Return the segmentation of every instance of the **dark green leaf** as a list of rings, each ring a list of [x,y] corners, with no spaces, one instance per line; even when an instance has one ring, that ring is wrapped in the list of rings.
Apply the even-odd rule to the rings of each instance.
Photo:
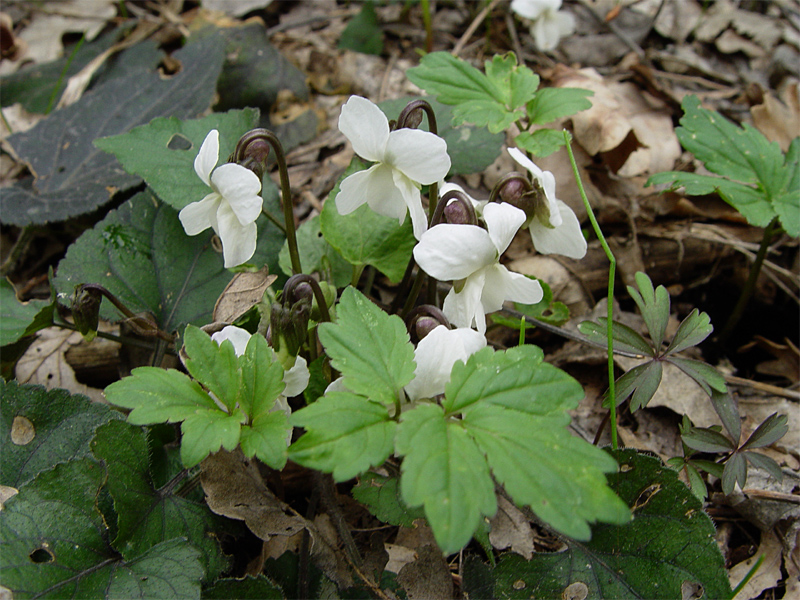
[[[386,406],[348,392],[331,392],[314,403],[292,414],[290,420],[293,425],[306,428],[307,432],[289,448],[289,459],[310,468],[332,473],[335,481],[345,481],[362,473],[370,467],[382,464],[394,449],[394,436],[396,424],[390,417]]]
[[[319,338],[331,360],[331,365],[342,373],[344,386],[350,391],[389,405],[395,402],[401,389],[413,379],[415,367],[414,360],[414,350],[402,319],[394,315],[390,316],[354,288],[348,286],[343,293],[337,308],[337,323],[322,323],[318,329]]]
[[[721,433],[707,428],[697,428],[693,427],[681,434],[683,443],[687,446],[695,450],[702,452],[719,453],[730,452],[736,449],[737,446]]]
[[[653,343],[653,348],[657,350],[661,349],[670,315],[670,297],[665,287],[661,285],[654,289],[650,279],[644,272],[636,272],[635,278],[638,289],[627,285],[627,290],[638,306],[644,320]]]
[[[359,484],[352,489],[353,497],[366,506],[373,515],[383,522],[393,525],[412,528],[414,519],[424,518],[424,512],[420,509],[411,509],[406,506],[402,499],[399,488],[399,480],[395,477],[389,477],[371,472],[367,472],[359,478]]]
[[[212,321],[213,299],[217,299],[231,279],[231,275],[223,266],[222,257],[212,248],[210,231],[193,237],[186,236],[175,209],[159,203],[148,190],[135,196],[81,236],[69,249],[66,256],[60,263],[54,284],[59,293],[69,295],[79,283],[94,283],[102,285],[115,295],[134,313],[144,312],[152,315],[162,330],[172,333],[188,323],[200,326]],[[102,302],[101,317],[110,320],[120,320],[121,314],[108,303]]]
[[[223,531],[224,520],[212,513],[206,505],[193,502],[175,493],[176,489],[159,490],[154,486],[149,467],[148,445],[143,430],[120,421],[116,421],[98,428],[91,450],[97,458],[103,461],[108,471],[108,478],[105,485],[112,497],[117,518],[117,535],[113,542],[114,547],[120,551],[125,559],[131,559],[144,553],[152,546],[176,538],[186,538],[200,553],[206,581],[212,581],[228,564],[214,533]]]
[[[380,27],[373,3],[367,0],[363,5],[359,14],[353,17],[342,32],[337,47],[351,50],[365,54],[380,55],[383,50],[383,33]]]
[[[744,488],[747,477],[747,461],[743,455],[735,451],[725,464],[721,480],[723,493],[730,495],[734,490],[737,482],[740,488]]]
[[[738,403],[735,397],[727,391],[722,392],[714,390],[711,395],[711,403],[720,418],[724,427],[735,443],[739,442],[741,435],[741,417],[739,411]]]
[[[632,394],[641,385],[646,381],[648,373],[648,367],[654,361],[649,361],[631,368],[615,382],[615,401],[617,407]],[[610,400],[608,396],[609,389],[602,405],[606,408],[610,407]]]
[[[89,455],[90,449],[89,444],[99,426],[111,420],[122,418],[119,413],[102,404],[94,403],[84,396],[70,393],[64,389],[45,390],[42,386],[20,385],[15,381],[6,382],[0,378],[0,437],[2,441],[2,451],[0,455],[0,484],[18,488],[38,475],[58,464]]]
[[[203,41],[190,44],[173,54],[183,67],[169,79],[152,70],[132,69],[123,77],[113,79],[87,93],[75,104],[54,112],[31,129],[7,138],[17,155],[32,167],[36,181],[26,180],[4,190],[0,201],[4,223],[17,225],[36,224],[59,221],[92,211],[104,204],[119,190],[126,190],[138,184],[140,180],[122,171],[112,156],[103,153],[92,145],[94,139],[123,132],[161,116],[194,117],[208,108],[223,61],[222,42],[217,36],[210,36]]]
[[[710,316],[706,313],[701,313],[695,308],[681,323],[669,346],[664,354],[676,354],[690,347],[698,344],[708,337],[713,331],[713,327],[710,323]]]
[[[15,342],[25,336],[31,335],[37,331],[51,325],[54,307],[54,303],[46,300],[32,300],[23,303],[18,300],[13,286],[6,278],[0,278],[0,346],[4,346]]]
[[[324,238],[321,231],[320,215],[316,215],[302,224],[297,231],[297,243],[303,273],[310,274],[317,272],[321,273],[324,279],[330,282],[338,288],[346,287],[351,281],[353,274],[353,266],[344,259]],[[289,277],[292,273],[288,244],[284,244],[279,255],[279,264],[282,271]]]
[[[665,360],[675,365],[702,387],[705,392],[711,396],[714,394],[723,394],[727,392],[727,387],[724,377],[713,367],[704,362],[688,358],[672,356],[670,355]]]
[[[217,580],[212,586],[204,590],[201,596],[203,600],[283,600],[284,598],[281,588],[262,575],[255,577],[247,574],[244,579],[238,579],[226,578]]]
[[[563,132],[559,130],[549,129],[544,128],[533,131],[524,131],[515,137],[514,142],[517,147],[539,157],[545,157],[550,155],[559,150],[565,143]]]
[[[655,356],[655,352],[651,344],[646,341],[643,337],[631,328],[616,321],[612,321],[612,336],[614,349],[639,354],[646,356]],[[607,346],[607,318],[599,317],[598,322],[586,321],[581,322],[578,326],[579,331],[593,341]]]
[[[782,481],[783,475],[780,467],[777,462],[770,457],[756,452],[747,451],[743,453],[748,462],[756,468],[765,470],[774,478],[778,481]]]
[[[545,281],[540,281],[543,292],[543,298],[538,304],[526,305],[514,302],[515,310],[526,317],[530,317],[555,326],[563,325],[569,318],[569,308],[561,302],[553,301],[553,295],[550,287]],[[516,315],[508,316],[502,313],[496,313],[490,316],[494,322],[507,327],[520,330],[522,326],[522,319]],[[525,328],[531,328],[536,326],[528,319]]]
[[[714,539],[714,525],[702,509],[702,505],[678,479],[676,473],[663,465],[658,459],[627,450],[614,453],[621,466],[620,471],[608,476],[610,486],[633,511],[634,517],[629,523],[619,526],[601,524],[593,526],[591,542],[577,543],[565,539],[567,550],[555,553],[536,553],[530,562],[515,554],[504,555],[493,572],[494,590],[478,597],[514,598],[518,599],[576,597],[588,600],[621,599],[681,598],[683,582],[697,582],[703,587],[703,598],[726,599],[732,596],[723,558]]]
[[[655,360],[647,363],[637,378],[635,386],[636,388],[633,392],[630,403],[631,410],[634,411],[644,407],[648,404],[657,390],[661,382],[663,372],[662,363]]]
[[[588,98],[594,95],[594,91],[578,88],[543,88],[538,91],[526,105],[526,109],[529,121],[533,124],[541,125],[553,122],[563,117],[567,117],[592,107],[592,102]],[[560,131],[556,132],[561,136],[563,145],[563,135]]]
[[[787,183],[785,188],[786,193],[773,200],[774,207],[786,232],[791,236],[797,238],[800,234],[800,137],[796,137],[792,142],[787,153],[785,165]]]
[[[778,440],[788,432],[788,420],[786,415],[781,415],[774,413],[762,422],[759,426],[750,436],[746,442],[742,445],[742,449],[748,449],[765,447],[770,445]]]

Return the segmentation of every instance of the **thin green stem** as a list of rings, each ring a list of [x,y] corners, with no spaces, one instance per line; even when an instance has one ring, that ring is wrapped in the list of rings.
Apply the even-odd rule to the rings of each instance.
[[[607,338],[608,342],[607,357],[609,383],[611,438],[612,449],[618,449],[616,415],[616,402],[614,370],[612,328],[613,306],[613,298],[615,278],[616,260],[610,248],[607,243],[594,214],[585,192],[571,147],[571,137],[568,131],[563,130],[567,150],[575,179],[583,202],[595,233],[599,239],[610,264],[609,269],[607,300]]]
[[[736,597],[741,590],[750,580],[761,566],[765,558],[763,553],[757,560],[753,566],[748,572],[742,580],[736,587],[733,591],[731,598]]]
[[[133,346],[152,351],[155,349],[155,344],[148,343],[144,341],[125,336],[116,335],[101,331],[97,331],[95,336],[102,338],[124,345]],[[53,326],[74,331],[78,331],[77,327],[71,323],[65,322],[54,321]]]
[[[736,304],[726,324],[718,338],[718,343],[721,345],[725,343],[739,322],[755,289],[757,280],[774,234],[778,230],[779,226],[778,217],[775,217],[765,229],[760,246],[749,272],[748,278]]]
[[[412,287],[401,312],[399,316],[404,319],[413,307],[421,289],[422,284],[427,276],[420,268],[417,273]]]
[[[362,273],[366,265],[362,264],[360,265],[353,265],[353,272],[351,280],[351,285],[355,288],[357,287]]]
[[[421,0],[421,4],[423,16],[423,20],[426,33],[426,42],[425,47],[427,54],[433,51],[433,35],[430,2],[429,0]]]
[[[286,228],[284,224],[277,218],[268,211],[262,208],[262,214],[264,214],[280,231],[286,235]]]
[[[52,108],[61,86],[61,84],[66,74],[78,51],[79,51],[85,40],[85,35],[83,35],[78,42],[69,57],[59,76],[59,78],[54,87],[48,102],[45,112],[45,114],[49,114]]]

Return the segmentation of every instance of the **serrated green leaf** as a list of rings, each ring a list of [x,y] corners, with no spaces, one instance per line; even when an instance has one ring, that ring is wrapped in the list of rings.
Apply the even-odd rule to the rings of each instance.
[[[55,306],[53,302],[45,300],[31,300],[23,303],[18,300],[13,285],[5,278],[0,278],[0,346],[4,346],[15,342],[25,336],[31,335],[39,330],[52,325],[52,316]]]
[[[550,129],[539,129],[531,132],[524,131],[517,135],[514,140],[515,145],[519,148],[539,157],[545,157],[550,155],[557,151],[566,143],[562,131]]]
[[[184,346],[187,354],[186,367],[191,375],[217,397],[227,408],[229,413],[236,405],[238,400],[241,381],[241,376],[238,360],[232,343],[228,340],[223,341],[221,345],[212,340],[210,336],[199,328],[189,325],[184,332]]]
[[[341,215],[335,205],[335,198],[338,193],[341,181],[351,174],[365,168],[365,164],[355,156],[324,204],[320,219],[321,230],[327,242],[353,266],[360,267],[371,265],[383,273],[393,282],[399,282],[402,278],[416,242],[413,234],[411,220],[407,217],[401,225],[397,219],[377,214],[367,204],[346,215]]]
[[[576,584],[575,592],[586,600],[619,599],[680,598],[682,582],[698,582],[704,589],[704,598],[729,599],[732,595],[723,559],[714,538],[714,525],[702,509],[702,505],[678,479],[676,473],[656,459],[627,449],[613,453],[622,467],[619,472],[609,475],[609,485],[633,511],[635,518],[629,523],[619,526],[600,524],[592,527],[592,540],[587,543],[575,543],[566,539],[567,550],[555,553],[535,553],[530,562],[515,554],[506,554],[492,572],[493,588],[476,597],[515,598],[560,598],[571,584]]]
[[[715,393],[725,393],[727,389],[726,383],[724,377],[713,367],[701,361],[682,357],[668,356],[665,360],[673,364],[679,368],[701,386],[705,392],[711,396]]]
[[[116,296],[132,311],[152,314],[162,330],[172,333],[188,323],[200,326],[211,321],[213,305],[209,298],[218,298],[233,276],[223,266],[222,257],[212,248],[210,231],[193,237],[186,236],[175,209],[158,202],[150,191],[145,191],[136,195],[119,208],[110,212],[107,217],[73,243],[60,263],[54,283],[58,294],[71,295],[76,285],[83,283],[95,283],[103,286]],[[101,304],[101,317],[112,321],[121,319],[120,313],[106,301]]]
[[[319,214],[301,224],[297,231],[297,241],[301,264],[302,272],[308,274],[318,272],[335,286],[339,288],[346,287],[351,281],[353,274],[353,266],[344,259],[325,239],[322,235]],[[293,275],[288,245],[284,244],[279,255],[279,266],[287,276]]]
[[[279,470],[284,467],[288,456],[287,444],[290,439],[291,428],[286,414],[282,411],[276,411],[263,414],[255,418],[250,425],[243,426],[241,430],[240,445],[245,456],[249,458],[255,456],[270,467]]]
[[[141,177],[163,202],[178,210],[193,202],[201,201],[211,190],[194,171],[194,161],[205,138],[212,129],[218,130],[220,143],[218,165],[225,162],[241,136],[258,125],[259,110],[255,109],[245,109],[213,114],[199,119],[182,120],[175,117],[154,119],[149,123],[135,128],[125,133],[94,140],[94,145],[101,150],[113,154],[128,173]]]
[[[690,448],[702,452],[721,453],[730,452],[736,449],[736,444],[732,443],[729,439],[719,432],[706,428],[699,428],[691,427],[687,431],[683,431],[681,437],[684,444]]]
[[[168,422],[178,422],[194,414],[199,410],[214,410],[224,414],[209,395],[194,381],[181,372],[153,367],[134,368],[131,375],[111,384],[104,392],[109,403],[133,410],[127,418],[131,424],[144,425]]]
[[[747,461],[743,455],[735,451],[725,464],[721,480],[723,493],[730,495],[734,490],[737,482],[740,488],[744,488],[747,477]]]
[[[349,392],[332,392],[312,404],[293,413],[289,421],[295,426],[303,427],[308,431],[289,448],[289,458],[299,464],[333,474],[335,481],[345,481],[365,472],[368,468],[382,464],[394,449],[394,435],[397,425],[390,417],[386,406]]]
[[[374,516],[383,522],[397,526],[412,527],[415,519],[424,518],[424,512],[420,509],[411,509],[406,506],[402,499],[399,488],[399,480],[395,477],[388,477],[368,471],[359,478],[359,483],[352,490],[352,494],[355,499],[365,505]]]
[[[247,416],[237,408],[230,416],[215,407],[214,409],[199,409],[183,420],[181,427],[182,434],[181,447],[181,458],[185,467],[190,468],[196,465],[210,454],[218,451],[222,448],[229,451],[233,450],[238,446],[241,432],[241,425],[247,421]]]
[[[197,503],[176,494],[174,490],[168,491],[156,489],[150,472],[148,444],[143,430],[120,421],[115,421],[99,428],[91,446],[93,454],[106,465],[108,476],[105,485],[112,497],[117,518],[117,535],[112,544],[127,559],[135,558],[157,544],[177,538],[186,538],[200,553],[206,581],[213,581],[228,564],[214,533],[224,531],[224,520],[212,513],[205,503]]]
[[[123,418],[120,413],[78,394],[72,395],[64,389],[47,390],[41,386],[21,385],[15,381],[6,382],[0,378],[0,437],[3,441],[0,456],[0,484],[19,488],[42,472],[58,464],[87,456],[90,451],[89,444],[99,426],[113,419]],[[26,419],[33,428],[24,429]]]
[[[374,5],[371,0],[367,0],[363,5],[359,14],[352,18],[342,32],[337,46],[365,54],[380,55],[383,50],[383,34],[375,10]]]
[[[401,491],[404,502],[410,507],[422,506],[438,545],[445,554],[455,553],[468,543],[484,516],[492,516],[497,508],[493,482],[485,459],[477,445],[458,422],[446,419],[442,408],[434,404],[421,404],[402,414],[397,434],[396,451],[405,457],[402,464]]]
[[[531,100],[527,102],[526,109],[529,121],[533,124],[541,125],[555,121],[563,117],[567,117],[592,107],[589,97],[594,95],[594,91],[578,88],[543,88],[536,93]],[[563,141],[563,133],[558,132]]]
[[[636,272],[635,279],[638,289],[627,285],[627,290],[638,306],[644,320],[653,343],[653,348],[657,350],[661,349],[670,315],[670,297],[665,287],[661,285],[654,289],[650,279],[644,272]]]
[[[615,349],[651,357],[655,356],[655,351],[652,345],[633,329],[616,321],[612,321],[612,336],[614,348]],[[580,332],[594,342],[607,346],[607,317],[599,317],[598,322],[586,321],[581,322],[578,326]]]
[[[604,473],[618,469],[615,461],[599,449],[570,434],[566,427],[570,419],[566,413],[544,416],[529,414],[499,406],[482,403],[465,412],[463,422],[469,435],[474,439],[484,454],[495,477],[505,488],[517,504],[530,506],[541,519],[559,531],[576,539],[588,540],[590,536],[589,523],[599,520],[616,523],[625,523],[631,518],[626,507],[605,484]]]
[[[778,481],[782,481],[783,475],[781,468],[775,460],[768,456],[754,452],[748,451],[742,453],[748,461],[756,468],[765,470],[774,478]]]
[[[713,327],[710,323],[710,318],[708,314],[704,312],[700,312],[695,308],[681,323],[676,333],[664,354],[666,355],[678,353],[705,340],[713,331]]]
[[[395,402],[401,389],[413,379],[415,367],[414,350],[402,319],[396,316],[387,314],[354,288],[348,287],[342,294],[337,310],[337,323],[322,323],[318,329],[319,338],[327,353],[334,368],[341,372],[344,385],[348,390],[380,402],[391,404]]]
[[[774,412],[762,422],[754,432],[750,436],[746,442],[742,445],[742,449],[766,447],[777,441],[788,432],[788,419],[786,415],[780,415]]]
[[[242,386],[239,395],[239,407],[254,421],[268,414],[273,407],[277,398],[285,389],[283,378],[285,373],[282,366],[276,359],[274,351],[269,346],[263,335],[253,334],[248,342],[245,352],[239,359]]]

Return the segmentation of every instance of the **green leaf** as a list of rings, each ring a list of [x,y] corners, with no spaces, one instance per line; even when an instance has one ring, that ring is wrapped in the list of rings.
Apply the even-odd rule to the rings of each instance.
[[[721,392],[714,389],[710,396],[711,402],[725,429],[731,437],[734,442],[738,443],[741,436],[741,417],[739,412],[738,401],[727,389]]]
[[[175,493],[176,489],[170,487],[169,491],[156,489],[150,472],[148,446],[144,431],[121,421],[114,421],[99,428],[92,444],[92,453],[107,466],[108,476],[105,485],[112,497],[117,518],[117,534],[113,544],[127,560],[145,553],[150,547],[175,538],[186,538],[193,547],[199,550],[206,581],[213,581],[229,563],[222,552],[216,535],[224,530],[225,521],[211,512],[205,503],[196,503]]]
[[[758,427],[750,436],[741,449],[745,449],[765,447],[771,445],[785,435],[788,431],[788,419],[786,415],[781,415],[774,413],[762,422]]]
[[[2,441],[2,451],[0,455],[0,484],[18,488],[38,475],[58,464],[90,455],[89,444],[99,426],[111,420],[122,418],[119,413],[102,404],[92,402],[84,396],[70,393],[62,389],[46,390],[41,386],[21,385],[14,381],[6,382],[0,378],[0,437]]]
[[[527,102],[526,109],[529,121],[533,124],[541,125],[553,122],[563,117],[567,117],[592,107],[592,103],[588,98],[594,95],[594,91],[578,88],[544,88],[535,93],[531,100]],[[558,132],[563,141],[563,132]]]
[[[327,353],[334,368],[341,372],[345,389],[386,404],[392,404],[397,400],[400,390],[413,379],[415,369],[414,350],[402,319],[395,315],[389,315],[353,287],[349,287],[344,290],[337,308],[337,323],[322,323],[318,329],[319,338]]]
[[[97,148],[114,155],[128,173],[141,177],[163,202],[178,210],[193,202],[203,199],[211,190],[194,171],[194,161],[205,138],[213,128],[220,132],[219,166],[225,162],[241,136],[257,126],[259,112],[255,109],[246,109],[212,114],[201,119],[183,120],[175,117],[154,119],[150,123],[135,128],[123,134],[95,139],[94,144]]]
[[[682,357],[668,356],[665,360],[675,365],[702,387],[705,392],[711,396],[716,393],[726,393],[727,389],[724,377],[713,367],[701,361]],[[738,419],[738,410],[735,417]]]
[[[623,324],[616,321],[612,321],[612,336],[614,349],[633,353],[651,357],[655,356],[655,351],[652,345],[633,329]],[[578,326],[580,332],[594,342],[607,346],[607,317],[599,317],[598,322],[586,321],[581,322]]]
[[[397,425],[390,417],[386,406],[349,392],[331,392],[314,403],[293,413],[289,421],[295,426],[303,427],[308,431],[289,448],[289,458],[299,464],[333,474],[335,481],[345,481],[362,473],[370,467],[382,464],[394,449],[394,435]]]
[[[352,265],[360,268],[369,264],[383,273],[393,282],[399,282],[402,278],[416,242],[413,235],[410,218],[406,218],[401,225],[397,219],[377,214],[367,205],[363,205],[350,214],[340,215],[335,204],[335,198],[338,193],[341,181],[351,174],[364,169],[366,165],[355,156],[323,206],[320,221],[321,230],[326,241]]]
[[[52,317],[55,306],[54,302],[43,300],[31,300],[27,302],[20,302],[17,298],[13,285],[4,277],[0,281],[0,347],[16,342],[21,338],[35,333],[39,330],[52,325]]]
[[[743,455],[738,452],[734,452],[725,464],[721,480],[723,493],[730,495],[734,490],[737,483],[741,489],[745,487],[747,476],[747,461]]]
[[[403,501],[399,487],[399,481],[397,477],[389,477],[368,471],[359,478],[359,483],[352,490],[353,497],[358,501],[366,505],[370,512],[381,521],[395,526],[412,527],[415,519],[424,518],[424,512],[418,508],[414,509],[408,508]]]
[[[255,577],[247,575],[242,579],[226,578],[217,580],[214,584],[202,592],[202,600],[228,600],[232,599],[243,600],[283,600],[284,598],[281,588],[262,575]]]
[[[536,304],[526,305],[514,302],[515,310],[526,317],[530,317],[555,326],[563,325],[569,318],[569,308],[561,302],[553,301],[553,294],[549,285],[545,281],[540,281],[543,292],[543,299]],[[520,330],[522,326],[522,319],[515,316],[507,316],[501,313],[496,313],[490,316],[494,322],[513,329]],[[529,320],[526,324],[526,328],[536,327]]]
[[[103,286],[116,296],[133,312],[152,314],[161,329],[167,332],[177,331],[188,323],[199,326],[210,323],[214,304],[208,300],[218,298],[233,276],[223,267],[222,257],[212,248],[210,231],[193,237],[186,236],[175,209],[157,202],[150,191],[139,193],[82,235],[69,249],[60,263],[54,284],[58,293],[68,295],[81,283],[95,283]],[[107,302],[103,302],[100,313],[102,318],[113,321],[121,318],[120,313]]]
[[[782,225],[787,234],[795,238],[800,237],[800,137],[796,137],[791,143],[786,156],[785,166],[786,172],[786,193],[773,199],[773,203]]]
[[[503,133],[491,133],[486,128],[463,125],[459,127],[453,127],[453,109],[429,96],[411,96],[382,102],[378,105],[390,120],[396,118],[405,106],[410,102],[417,99],[422,99],[428,102],[436,115],[438,134],[447,144],[447,152],[451,159],[450,175],[475,173],[484,171],[488,167],[497,159],[501,152],[505,137]]]
[[[198,552],[183,539],[175,539],[161,543],[130,559],[123,559],[105,540],[106,525],[95,505],[100,487],[105,477],[105,470],[93,460],[87,458],[58,465],[22,487],[17,495],[6,503],[0,517],[0,578],[5,586],[13,590],[15,598],[141,598],[174,597],[199,598],[203,571]]]
[[[682,582],[697,582],[704,588],[703,598],[726,599],[732,596],[723,558],[714,539],[715,529],[711,519],[702,511],[702,505],[678,478],[676,473],[656,459],[627,449],[613,453],[623,468],[608,476],[609,485],[632,510],[634,517],[628,524],[618,526],[601,524],[592,527],[592,540],[587,543],[576,543],[566,539],[567,550],[555,553],[535,553],[530,562],[515,554],[505,554],[491,573],[494,584],[482,597],[509,598],[559,598],[571,591],[584,600],[619,599],[682,598]],[[473,579],[465,573],[465,580]]]
[[[663,342],[670,313],[670,297],[665,287],[661,285],[654,289],[650,279],[644,272],[636,272],[635,279],[638,289],[627,285],[627,290],[638,306],[646,325],[655,349],[660,350]]]
[[[383,50],[383,34],[375,10],[373,2],[367,0],[363,5],[359,14],[352,18],[342,32],[337,47],[351,50],[365,54],[380,55]]]
[[[121,133],[158,117],[193,118],[209,108],[222,65],[223,51],[221,38],[213,35],[201,41],[187,45],[172,56],[181,62],[181,70],[167,79],[154,69],[137,68],[128,70],[125,76],[112,79],[88,93],[71,106],[55,111],[28,131],[11,136],[7,140],[21,160],[30,165],[35,178],[22,181],[4,190],[0,202],[4,223],[22,226],[60,221],[93,211],[110,200],[112,195],[138,185],[141,180],[122,171],[113,157],[102,152],[92,144],[95,138]]]
[[[420,404],[402,415],[397,435],[396,450],[404,459],[402,465],[401,488],[403,501],[410,507],[422,506],[438,545],[445,554],[455,553],[468,543],[484,516],[492,516],[497,508],[493,482],[485,459],[478,446],[458,422],[446,418],[442,408],[434,404]]]
[[[257,417],[248,425],[242,426],[240,440],[242,451],[246,457],[250,458],[254,456],[272,468],[279,470],[285,466],[288,455],[287,450],[287,444],[290,439],[291,430],[286,413],[279,411],[268,412]]]
[[[297,241],[301,264],[302,272],[308,274],[317,272],[321,273],[324,279],[331,282],[335,287],[340,288],[346,287],[350,283],[353,273],[353,266],[344,259],[324,238],[321,231],[321,217],[317,215],[301,224],[297,231]],[[291,263],[288,244],[284,243],[279,255],[279,265],[282,271],[288,276],[292,275]]]
[[[196,465],[210,454],[218,451],[222,448],[231,452],[237,447],[240,440],[241,426],[248,419],[238,408],[233,414],[229,415],[215,407],[214,409],[196,410],[194,414],[185,418],[182,423],[181,458],[185,467],[190,468]]]
[[[654,360],[646,363],[637,377],[634,390],[631,398],[630,405],[631,410],[634,411],[646,406],[652,398],[660,385],[663,373],[662,362]]]
[[[505,130],[513,123],[524,116],[524,111],[520,109],[532,96],[539,84],[539,78],[525,66],[518,66],[515,54],[497,55],[485,64],[486,74],[446,52],[434,52],[423,57],[418,66],[408,70],[407,75],[411,82],[433,95],[442,103],[453,105],[453,121],[456,125],[466,122],[479,126],[487,126],[490,132],[497,133]]]
[[[255,420],[268,414],[273,407],[277,398],[281,395],[285,388],[283,367],[276,359],[275,353],[269,346],[263,335],[253,334],[249,341],[244,354],[239,358],[242,387],[238,397],[240,407],[251,419]]]
[[[690,448],[701,452],[720,453],[730,452],[736,449],[736,445],[722,434],[712,429],[691,427],[686,431],[682,432],[681,437],[684,444]]]
[[[514,142],[517,147],[539,157],[545,157],[550,155],[559,150],[565,143],[563,132],[559,130],[549,129],[544,128],[533,131],[523,131],[515,137]]]
[[[783,475],[780,465],[770,457],[759,453],[747,451],[742,453],[750,464],[751,464],[756,468],[765,470],[774,478],[778,481],[782,481]]]
[[[241,386],[241,373],[239,369],[239,362],[232,343],[226,339],[220,346],[206,333],[199,328],[189,325],[184,332],[184,347],[187,354],[186,367],[192,377],[203,385],[212,393],[226,406],[229,414],[234,408],[238,400]]]
[[[172,369],[168,370],[155,367],[139,367],[132,370],[132,375],[109,385],[105,391],[106,399],[112,404],[133,410],[127,418],[130,423],[140,425],[182,421],[200,411],[214,410],[224,415],[222,411],[200,385],[181,372]]]
[[[653,361],[649,361],[632,368],[620,377],[615,383],[615,403],[617,407],[632,394],[641,385],[647,381],[647,370]],[[610,407],[610,400],[607,394],[602,405],[606,408]]]
[[[707,338],[713,331],[713,327],[710,323],[710,318],[708,314],[704,312],[700,312],[695,308],[681,323],[676,333],[664,354],[676,354],[690,347],[698,344]]]

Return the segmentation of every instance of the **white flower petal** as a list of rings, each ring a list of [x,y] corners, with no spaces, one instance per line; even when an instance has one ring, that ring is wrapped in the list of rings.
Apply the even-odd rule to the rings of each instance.
[[[573,34],[576,29],[576,22],[574,17],[572,14],[565,11],[558,11],[555,15],[559,32],[561,38],[566,37]]]
[[[285,388],[283,392],[283,396],[292,397],[299,395],[304,391],[308,384],[310,377],[310,373],[308,369],[306,361],[302,356],[296,357],[295,365],[284,373],[283,380],[285,384]]]
[[[498,264],[487,269],[481,300],[483,311],[487,314],[501,309],[505,301],[513,301],[525,304],[533,304],[540,301],[543,296],[543,291],[539,282],[528,278],[523,275],[509,271],[503,266]]]
[[[445,298],[442,310],[450,322],[458,327],[470,328],[474,325],[481,334],[485,334],[486,328],[485,314],[481,302],[481,296],[485,281],[486,270],[482,269],[466,279],[461,292],[457,293],[452,288]]]
[[[255,222],[242,225],[236,215],[227,203],[222,203],[216,214],[218,223],[218,234],[221,240],[223,248],[224,266],[230,268],[237,266],[249,260],[255,252],[257,239],[257,228]]]
[[[249,332],[241,328],[234,326],[225,326],[222,330],[212,334],[211,339],[221,346],[223,341],[227,340],[231,342],[237,356],[242,356],[252,335]]]
[[[451,330],[440,324],[418,343],[415,353],[416,370],[414,379],[404,388],[410,399],[431,398],[443,393],[446,385],[449,381],[453,365],[458,361],[466,362],[469,356],[486,345],[486,340],[484,336],[475,330],[462,328]]]
[[[375,212],[401,220],[405,217],[407,207],[400,191],[395,186],[392,174],[392,169],[386,165],[379,163],[366,170],[357,172],[344,179],[340,185],[340,190],[335,199],[337,210],[343,215],[351,213],[367,202]]]
[[[219,132],[216,130],[211,130],[207,135],[194,161],[194,168],[196,173],[207,186],[211,187],[210,175],[217,163],[219,151]]]
[[[546,51],[555,49],[558,45],[560,38],[559,24],[553,12],[549,11],[545,11],[532,25],[530,30],[536,45],[539,50]]]
[[[529,228],[533,244],[537,252],[544,254],[557,254],[576,259],[584,258],[587,250],[587,242],[582,233],[579,221],[571,208],[562,201],[558,199],[557,204],[562,221],[560,226],[553,228],[544,227],[537,219],[532,220]]]
[[[451,166],[451,161],[447,151],[447,144],[443,139],[429,132],[420,130],[403,128],[390,133],[386,147],[384,162],[399,170],[413,181],[425,185],[437,182],[446,176]]]
[[[342,107],[338,123],[338,127],[351,143],[355,153],[368,161],[383,161],[386,147],[389,136],[389,127],[388,120],[378,106],[365,98],[358,96],[351,96],[347,102]]]
[[[393,181],[397,190],[402,196],[404,203],[407,207],[412,220],[413,234],[418,241],[428,228],[428,221],[426,213],[422,205],[421,195],[419,190],[413,182],[401,172],[397,170],[392,170]],[[381,211],[370,203],[372,209],[381,214]]]
[[[507,203],[489,203],[484,209],[483,214],[483,218],[487,225],[489,235],[497,251],[497,256],[501,255],[509,246],[515,235],[526,219],[524,211]]]
[[[510,7],[512,11],[522,17],[534,20],[538,18],[545,10],[556,10],[561,7],[562,0],[513,0]]]
[[[459,224],[439,224],[425,232],[413,251],[414,258],[420,267],[429,275],[441,281],[460,280],[495,262],[498,256],[496,248],[487,231],[479,226]]]
[[[261,183],[256,174],[241,165],[230,163],[226,163],[214,170],[211,179],[214,186],[228,203],[242,225],[254,222],[261,213],[262,205],[262,199],[259,193],[261,189]]]
[[[556,203],[555,186],[555,177],[550,171],[544,171],[537,166],[522,152],[516,148],[507,148],[508,152],[518,164],[530,172],[536,180],[538,180],[545,194],[548,204],[550,212],[550,224],[555,227],[561,224],[561,217],[557,209]]]
[[[179,218],[187,235],[193,236],[198,234],[210,227],[216,222],[215,214],[222,199],[218,193],[212,192],[200,201],[191,203],[183,208],[179,213]]]

